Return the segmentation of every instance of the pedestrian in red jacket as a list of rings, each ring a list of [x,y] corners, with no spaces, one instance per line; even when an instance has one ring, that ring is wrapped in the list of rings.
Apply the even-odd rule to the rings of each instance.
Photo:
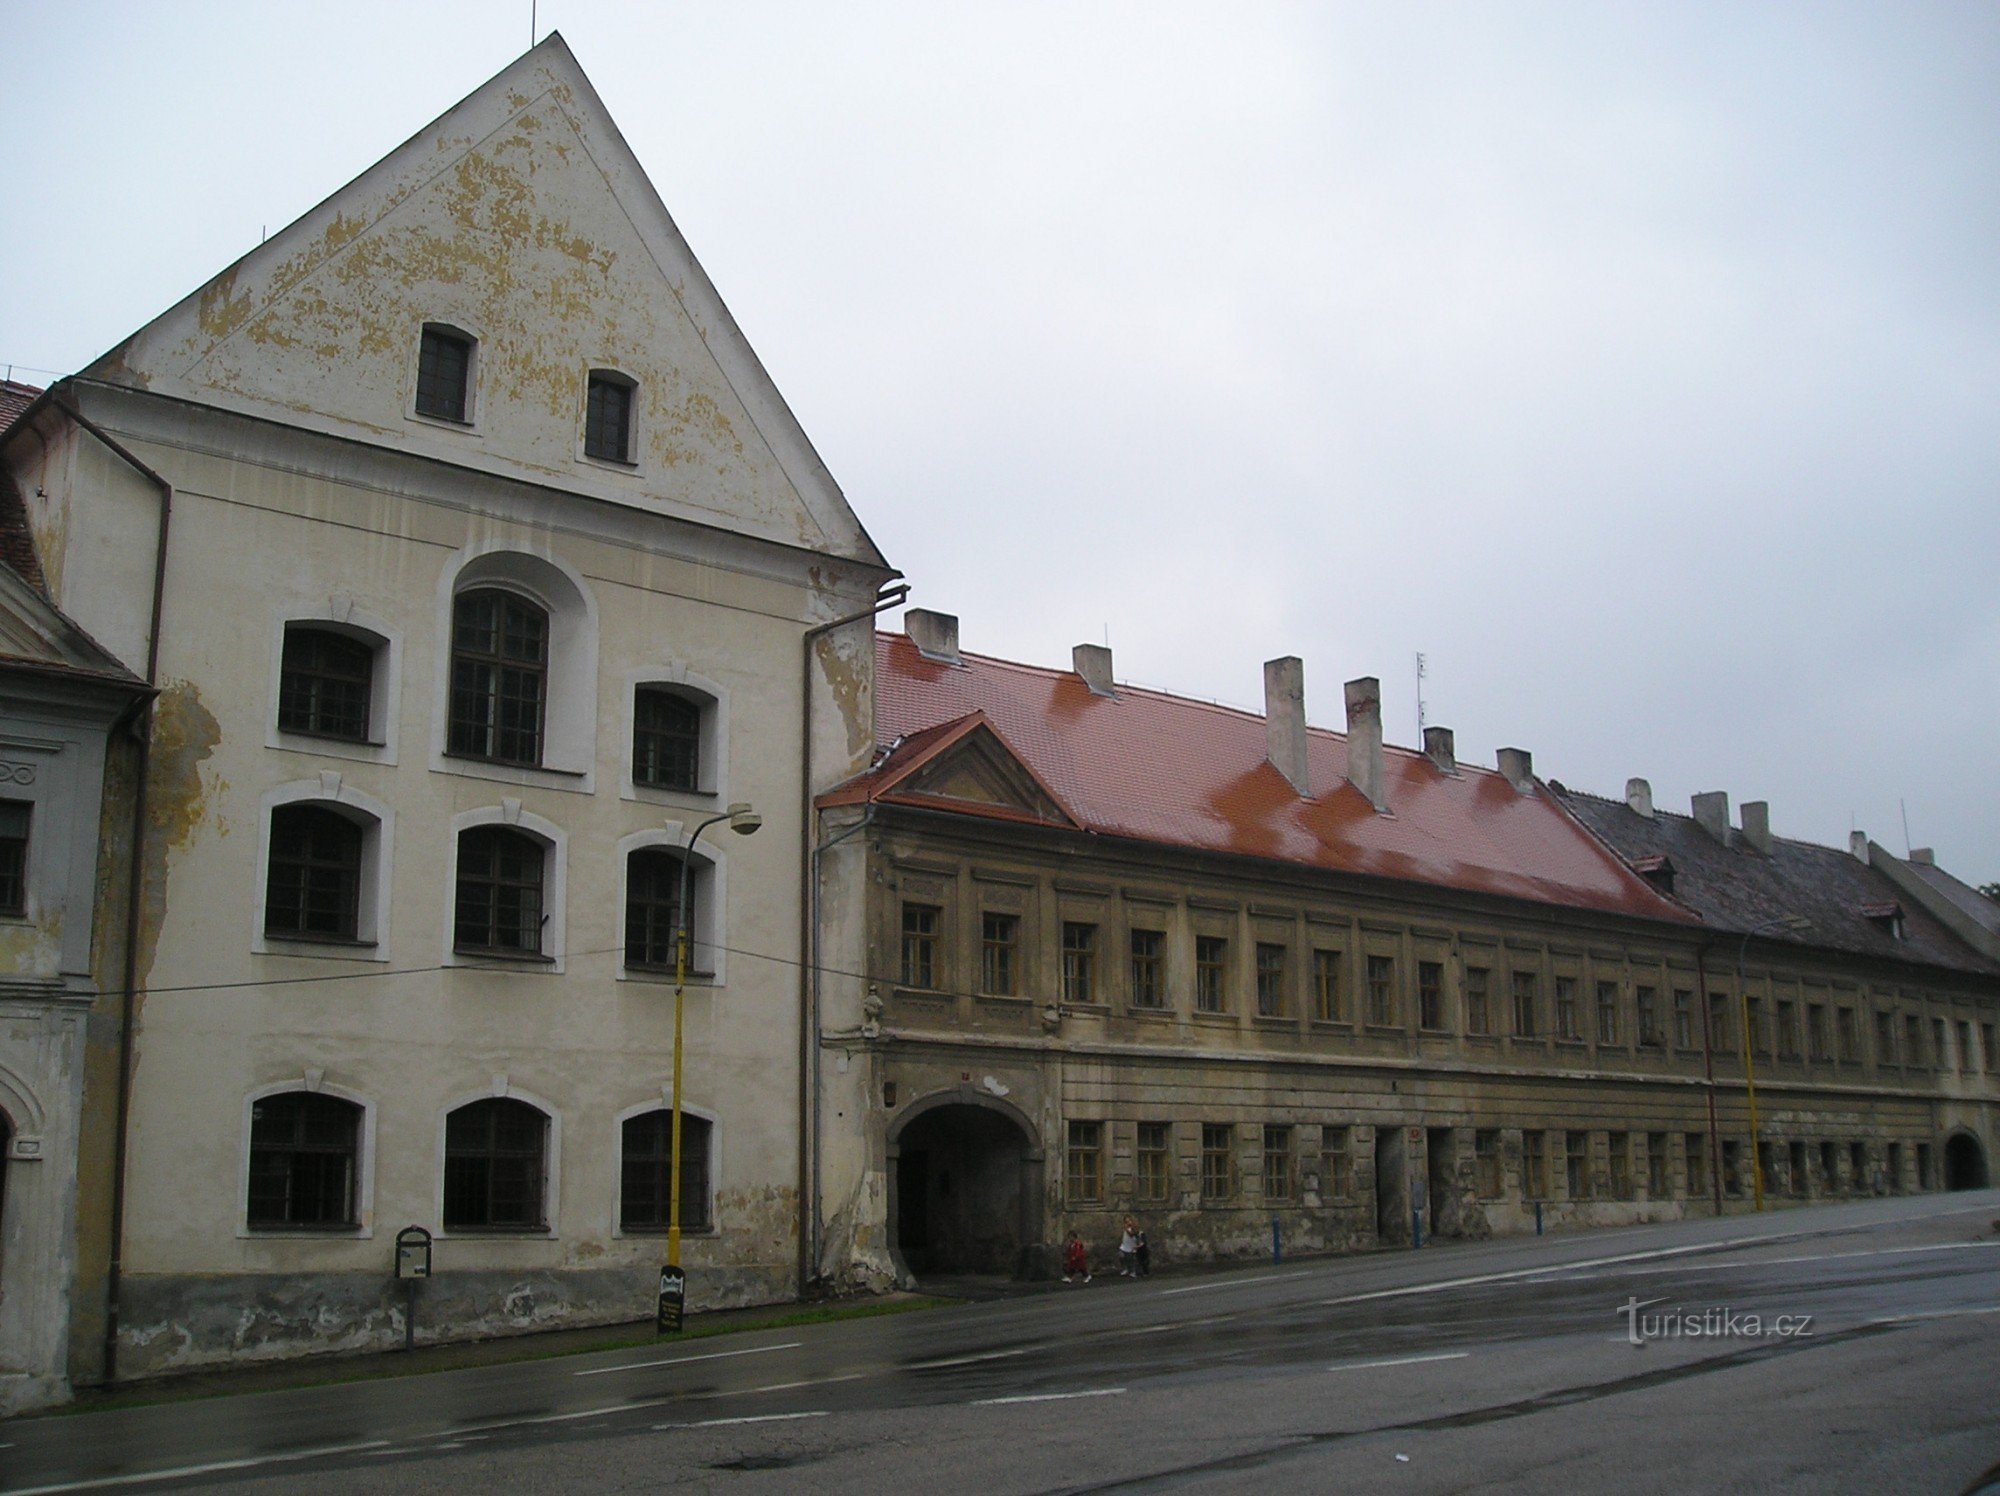
[[[1064,1282],[1069,1283],[1080,1277],[1085,1284],[1091,1281],[1091,1275],[1088,1270],[1086,1250],[1077,1232],[1072,1230],[1063,1249]]]

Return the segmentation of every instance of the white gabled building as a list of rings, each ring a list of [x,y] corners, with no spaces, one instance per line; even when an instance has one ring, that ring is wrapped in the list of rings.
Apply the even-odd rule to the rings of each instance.
[[[140,915],[126,982],[123,906],[100,910],[100,1048],[116,1053],[121,991],[131,989],[123,1179],[111,1143],[83,1151],[80,1301],[108,1302],[119,1377],[218,1361],[400,1343],[403,1299],[391,1278],[394,1235],[412,1223],[436,1232],[434,1275],[417,1302],[419,1340],[645,1316],[662,1256],[672,1024],[671,934],[687,837],[735,802],[763,816],[754,838],[713,825],[690,856],[696,967],[686,1006],[684,1190],[691,1306],[777,1300],[800,1281],[802,868],[810,796],[864,767],[872,742],[872,608],[894,574],[855,518],[561,39],[553,35],[368,171],[73,378],[59,382],[0,438],[55,603],[157,692],[147,745]],[[104,1376],[104,1324],[84,1312],[70,1332],[72,1375]],[[87,1102],[102,1129],[117,1115],[115,1060]]]

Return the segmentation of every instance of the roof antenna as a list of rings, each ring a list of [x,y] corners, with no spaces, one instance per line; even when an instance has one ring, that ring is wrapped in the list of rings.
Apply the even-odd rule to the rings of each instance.
[[[1417,705],[1418,727],[1417,742],[1422,745],[1427,720],[1423,689],[1423,682],[1427,675],[1427,661],[1424,652],[1416,652],[1415,657],[1415,670],[1417,682]]]
[[[530,47],[531,51],[535,44],[536,34],[538,29],[537,0],[531,0],[531,16]]]
[[[1911,840],[1908,821],[1906,801],[1899,796],[1899,807],[1901,811],[1902,823],[1905,836],[1906,859],[1911,849]]]

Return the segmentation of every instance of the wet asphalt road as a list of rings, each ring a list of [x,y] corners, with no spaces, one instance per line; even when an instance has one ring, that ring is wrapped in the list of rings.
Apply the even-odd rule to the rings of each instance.
[[[1100,1274],[1095,1283],[956,1308],[380,1381],[0,1423],[0,1492],[228,1487],[239,1492],[709,1489],[1030,1491],[1211,1489],[1967,1491],[2000,1459],[2000,1190],[1482,1243],[1134,1282]]]

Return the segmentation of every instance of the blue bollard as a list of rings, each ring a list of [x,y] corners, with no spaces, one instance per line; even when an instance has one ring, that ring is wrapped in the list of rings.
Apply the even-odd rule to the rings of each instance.
[[[1413,1249],[1421,1248],[1423,1243],[1421,1219],[1421,1212],[1419,1208],[1413,1207],[1411,1213],[1412,1219]]]

